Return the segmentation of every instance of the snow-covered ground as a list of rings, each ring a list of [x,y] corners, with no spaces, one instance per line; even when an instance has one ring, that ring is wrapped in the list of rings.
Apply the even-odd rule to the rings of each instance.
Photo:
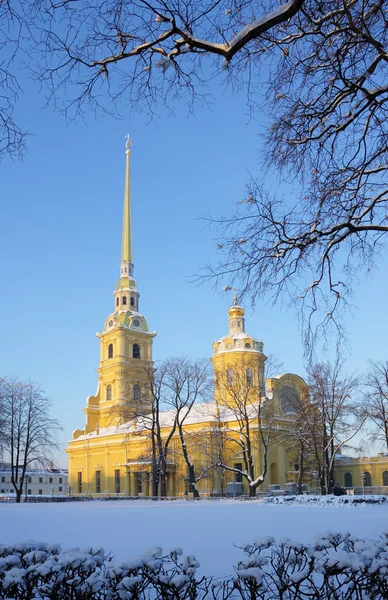
[[[99,546],[121,558],[136,556],[155,546],[161,546],[167,551],[174,547],[182,547],[185,553],[195,555],[201,564],[201,572],[218,576],[233,574],[233,567],[242,556],[242,552],[234,546],[265,536],[272,536],[279,540],[284,537],[303,542],[311,542],[316,534],[327,531],[344,532],[348,531],[357,536],[375,539],[388,528],[388,505],[316,506],[288,504],[265,504],[259,501],[192,502],[188,501],[156,502],[146,501],[99,501],[74,503],[0,504],[0,543],[5,544],[29,540],[58,542],[65,548],[76,546],[83,548]]]

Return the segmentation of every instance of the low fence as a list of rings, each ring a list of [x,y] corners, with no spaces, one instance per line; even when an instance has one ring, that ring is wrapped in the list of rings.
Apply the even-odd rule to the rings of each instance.
[[[80,495],[57,496],[47,495],[34,495],[22,496],[21,502],[41,503],[56,502],[54,503],[73,502],[84,502],[97,500],[102,501],[138,501],[151,500],[157,502],[164,502],[193,500],[192,495],[184,496],[169,496],[165,497],[157,496],[129,496],[122,494],[118,495],[114,494],[95,495],[91,493]],[[284,496],[295,495],[286,490],[267,490],[263,491],[258,491],[256,497],[251,497],[247,495],[225,496],[202,495],[200,499],[211,501],[237,500],[244,501],[256,500],[265,497]],[[381,495],[388,496],[388,486],[366,486],[365,488],[359,487],[349,488],[345,489],[348,495]],[[8,495],[6,496],[0,496],[0,503],[16,503],[15,495]],[[302,495],[317,495],[319,494],[305,493]]]

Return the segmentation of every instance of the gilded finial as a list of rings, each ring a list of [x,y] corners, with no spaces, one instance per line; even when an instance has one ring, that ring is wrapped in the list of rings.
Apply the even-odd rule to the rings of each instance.
[[[128,133],[125,137],[126,141],[126,154],[128,154],[130,153],[130,149],[132,144],[131,139],[129,134]]]
[[[238,304],[237,289],[235,288],[233,288],[234,292],[234,298],[233,296],[234,304],[236,307]]]

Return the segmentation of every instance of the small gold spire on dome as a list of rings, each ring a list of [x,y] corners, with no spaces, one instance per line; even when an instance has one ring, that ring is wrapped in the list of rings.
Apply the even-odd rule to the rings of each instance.
[[[229,317],[239,317],[244,315],[245,314],[245,310],[240,306],[239,307],[238,300],[237,290],[238,289],[234,288],[233,305],[228,309],[228,313]]]

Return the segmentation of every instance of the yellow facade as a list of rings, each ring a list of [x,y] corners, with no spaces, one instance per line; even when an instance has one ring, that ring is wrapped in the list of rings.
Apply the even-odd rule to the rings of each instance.
[[[153,369],[152,342],[156,332],[149,332],[146,319],[140,312],[139,295],[133,275],[130,197],[130,144],[128,139],[126,150],[126,168],[121,262],[120,274],[114,293],[114,310],[105,321],[103,331],[97,335],[100,342],[100,356],[96,396],[89,396],[85,407],[86,421],[84,429],[75,431],[67,449],[69,461],[69,484],[74,494],[147,496],[151,494],[152,469],[149,431],[130,415],[149,414],[152,400],[147,397],[147,374]],[[184,426],[191,459],[198,469],[206,469],[216,451],[221,432],[228,430],[228,436],[223,449],[225,463],[232,467],[240,461],[234,441],[239,437],[239,424],[227,398],[232,386],[240,377],[248,386],[249,402],[253,405],[262,400],[271,403],[279,421],[290,418],[292,411],[288,397],[290,390],[303,396],[307,395],[307,386],[299,376],[288,374],[265,381],[265,356],[263,352],[263,343],[246,333],[244,311],[235,299],[228,312],[229,330],[226,336],[213,344],[212,364],[214,369],[215,389],[214,401],[194,406]],[[276,483],[284,488],[286,483],[294,478],[293,458],[285,442],[274,444],[269,453],[268,471],[261,489]],[[183,495],[187,490],[187,468],[180,451],[180,441],[176,433],[172,440],[167,469],[167,496]],[[235,473],[214,466],[198,484],[200,495],[220,495],[225,493],[228,482],[235,481]],[[254,441],[254,458],[258,471],[263,459],[257,430],[257,418],[252,416],[251,427]],[[168,436],[174,414],[166,412],[161,415],[162,435]],[[248,483],[243,481],[243,492],[248,493]],[[123,422],[121,407],[128,418]]]
[[[388,459],[388,454],[381,453],[374,457],[361,457],[357,458],[341,457],[336,460],[335,477],[337,482],[342,486],[348,488],[356,487],[362,488],[364,483],[365,489],[370,488],[383,487],[387,488],[386,490],[374,490],[372,491],[388,493]]]

